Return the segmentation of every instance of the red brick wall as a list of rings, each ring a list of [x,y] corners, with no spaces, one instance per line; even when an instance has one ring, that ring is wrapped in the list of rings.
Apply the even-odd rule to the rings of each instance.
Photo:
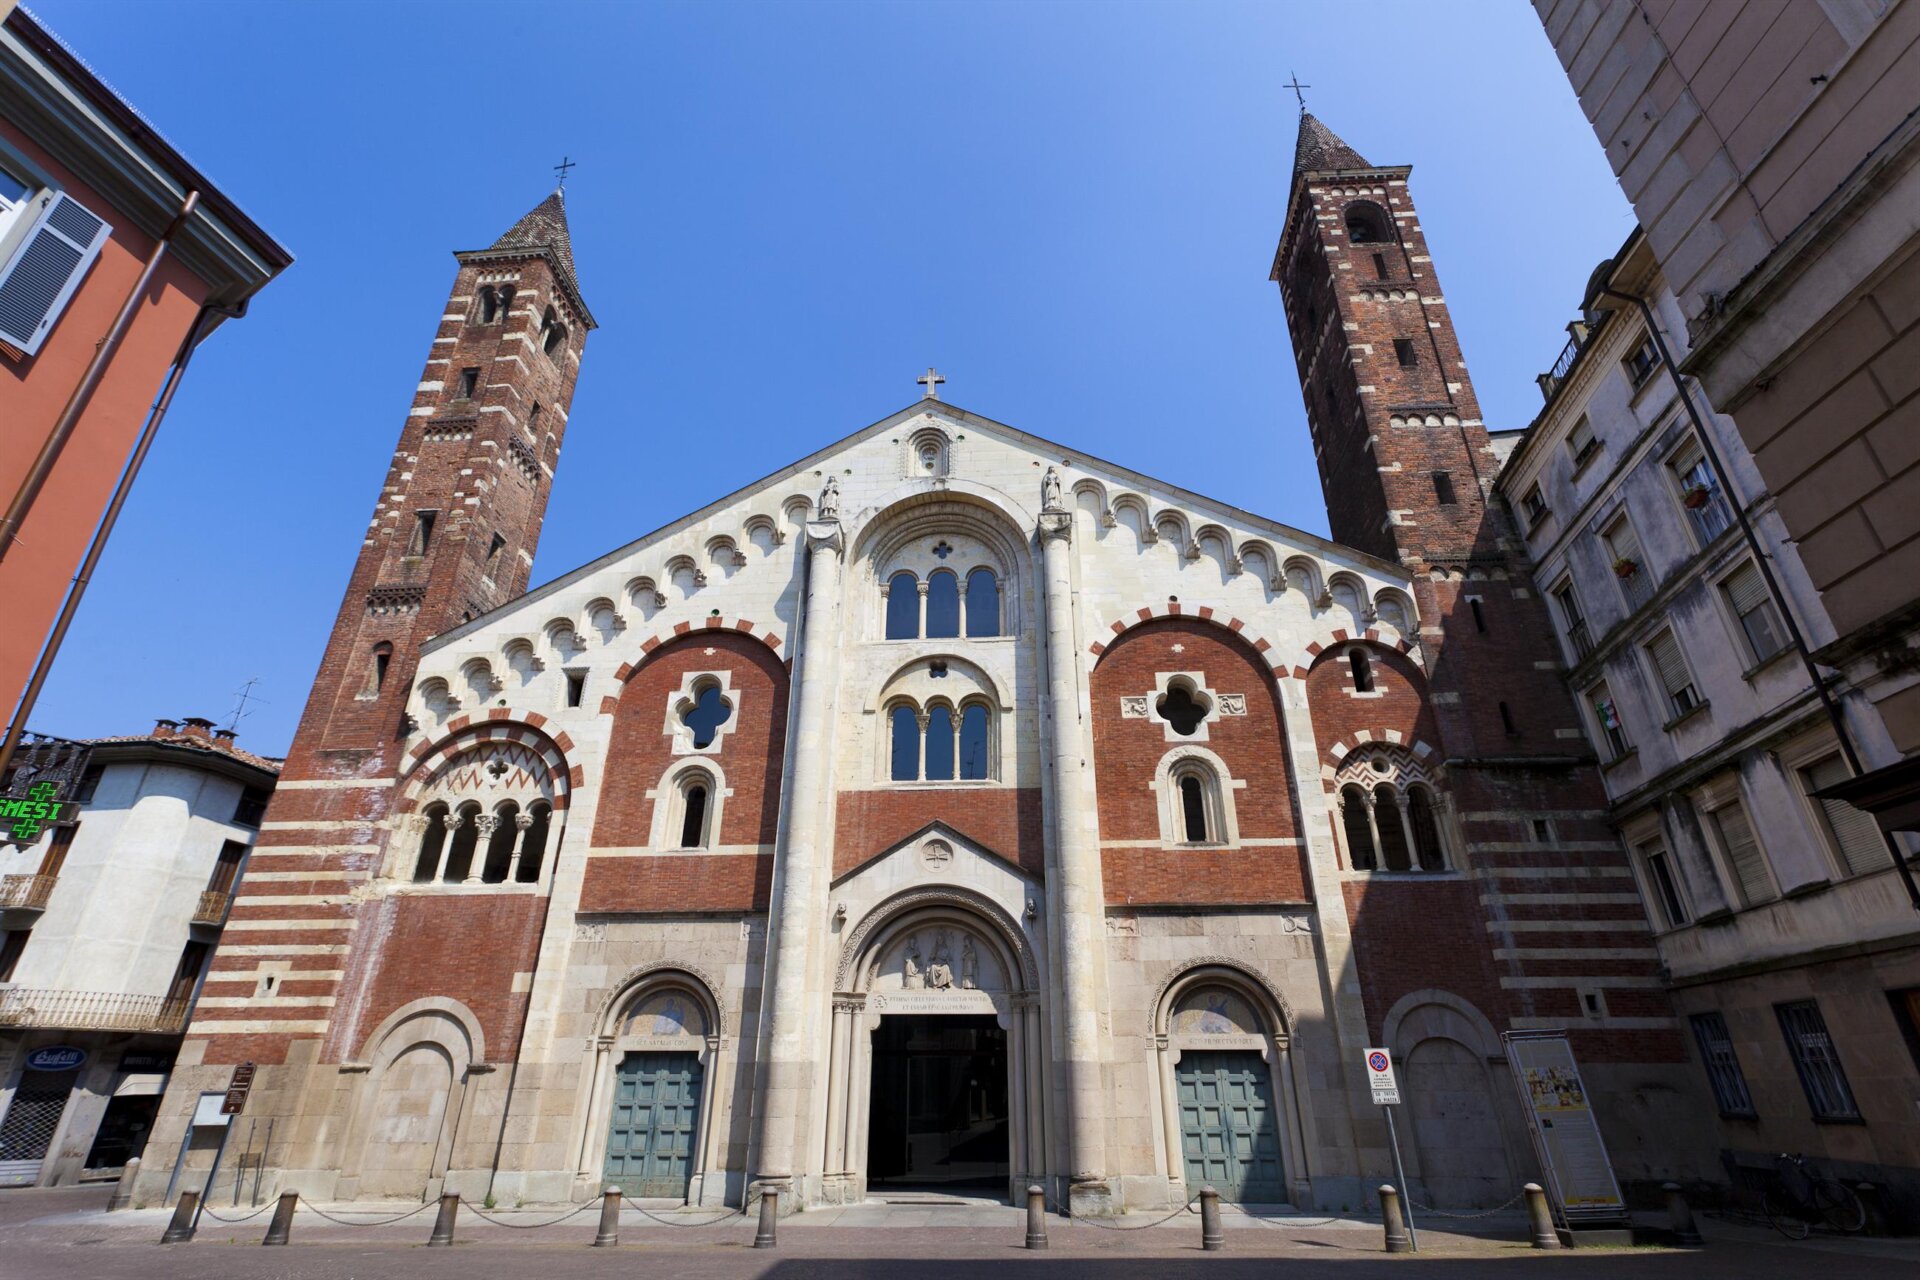
[[[1356,693],[1347,645],[1330,646],[1317,657],[1307,676],[1307,698],[1322,764],[1335,763],[1327,754],[1336,740],[1351,744],[1360,736],[1371,738],[1386,731],[1398,732],[1409,749],[1416,740],[1436,749],[1440,746],[1439,726],[1427,697],[1425,676],[1408,657],[1378,644],[1367,643],[1377,697]]]
[[[942,822],[986,851],[1003,858],[1036,877],[1044,875],[1044,838],[1041,791],[1037,788],[979,787],[915,787],[841,792],[838,796],[833,876],[840,877],[887,851],[933,821]]]
[[[1104,649],[1090,682],[1100,830],[1103,841],[1160,840],[1159,800],[1152,784],[1161,759],[1176,748],[1159,722],[1120,716],[1121,697],[1152,692],[1158,672],[1173,670],[1202,672],[1206,686],[1217,694],[1245,694],[1247,715],[1211,721],[1206,742],[1194,742],[1223,759],[1233,780],[1248,784],[1233,793],[1239,834],[1245,838],[1294,838],[1300,829],[1277,694],[1264,661],[1229,629],[1198,618],[1171,618],[1144,623],[1125,632]],[[1310,898],[1302,849],[1286,846],[1247,849],[1104,848],[1101,856],[1107,901],[1132,904],[1297,902]]]
[[[655,649],[627,679],[618,700],[592,844],[600,848],[649,846],[656,802],[648,797],[672,765],[687,758],[672,755],[672,738],[665,730],[668,708],[689,672],[727,672],[736,710],[716,752],[702,754],[723,770],[729,794],[722,807],[714,845],[771,847],[776,838],[790,680],[786,666],[762,640],[735,630],[700,630]],[[581,907],[582,911],[670,912],[766,909],[771,878],[772,853],[589,857]]]

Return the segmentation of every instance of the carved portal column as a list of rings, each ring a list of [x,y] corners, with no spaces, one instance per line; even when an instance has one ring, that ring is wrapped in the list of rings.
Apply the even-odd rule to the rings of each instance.
[[[807,523],[807,575],[802,648],[797,675],[793,740],[797,747],[786,771],[786,820],[775,863],[773,931],[768,941],[767,1057],[759,1081],[756,1181],[793,1189],[798,1126],[812,1092],[816,1064],[807,1028],[809,971],[815,932],[827,919],[827,843],[822,837],[822,815],[832,775],[834,653],[841,618],[840,591],[843,534],[837,518]]]
[[[1054,845],[1057,932],[1051,952],[1060,975],[1069,1151],[1069,1205],[1080,1212],[1105,1213],[1109,1207],[1104,1165],[1105,1111],[1102,1084],[1096,949],[1105,945],[1097,820],[1085,757],[1079,707],[1080,665],[1074,627],[1070,545],[1074,516],[1063,511],[1040,515],[1047,636],[1050,780],[1057,827]]]

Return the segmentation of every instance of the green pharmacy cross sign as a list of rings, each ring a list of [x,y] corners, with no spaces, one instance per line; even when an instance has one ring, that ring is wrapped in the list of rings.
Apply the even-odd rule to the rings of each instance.
[[[30,787],[25,798],[0,797],[0,823],[11,823],[11,836],[22,841],[32,841],[40,835],[45,824],[69,820],[74,804],[57,799],[58,789],[52,781],[37,783]]]

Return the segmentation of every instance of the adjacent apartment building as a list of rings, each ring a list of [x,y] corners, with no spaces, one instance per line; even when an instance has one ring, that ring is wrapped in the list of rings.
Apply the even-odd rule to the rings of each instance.
[[[0,0],[0,505],[0,729],[14,717],[70,588],[94,538],[158,391],[176,381],[196,343],[225,319],[241,315],[252,297],[291,262],[291,256],[121,97],[25,10]]]
[[[1900,758],[1868,692],[1831,675],[1825,700],[1793,630],[1810,646],[1831,645],[1837,633],[1779,508],[1734,425],[1660,357],[1648,313],[1678,360],[1686,353],[1686,318],[1641,231],[1596,271],[1560,361],[1540,380],[1547,404],[1514,445],[1497,482],[1522,527],[1601,769],[1614,823],[1628,849],[1687,1045],[1717,1105],[1722,1162],[1736,1187],[1765,1174],[1778,1151],[1802,1151],[1851,1183],[1874,1182],[1896,1219],[1920,1212],[1920,950],[1912,908],[1886,841],[1870,816],[1822,791],[1850,777],[1840,742],[1844,734],[1869,769]]]
[[[1912,0],[1719,0],[1705,4],[1658,0],[1534,0],[1542,22],[1668,280],[1688,339],[1683,368],[1735,425],[1834,627],[1817,656],[1875,702],[1903,759],[1834,793],[1871,808],[1887,830],[1920,830],[1920,474],[1920,93],[1920,4]]]
[[[55,1185],[116,1176],[143,1148],[278,773],[279,762],[238,749],[231,732],[191,718],[160,721],[150,734],[78,742],[41,738],[29,742],[0,787],[0,800],[55,793],[75,797],[50,825],[14,820],[0,830],[0,1043],[0,1186]]]

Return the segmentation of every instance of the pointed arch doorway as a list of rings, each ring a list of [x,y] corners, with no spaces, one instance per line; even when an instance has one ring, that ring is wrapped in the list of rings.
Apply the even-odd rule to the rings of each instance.
[[[879,905],[847,936],[837,976],[830,1057],[823,1193],[828,1200],[853,1201],[899,1189],[1007,1197],[1045,1175],[1041,985],[1035,956],[1021,929],[997,903],[970,890],[952,887],[905,892]]]

